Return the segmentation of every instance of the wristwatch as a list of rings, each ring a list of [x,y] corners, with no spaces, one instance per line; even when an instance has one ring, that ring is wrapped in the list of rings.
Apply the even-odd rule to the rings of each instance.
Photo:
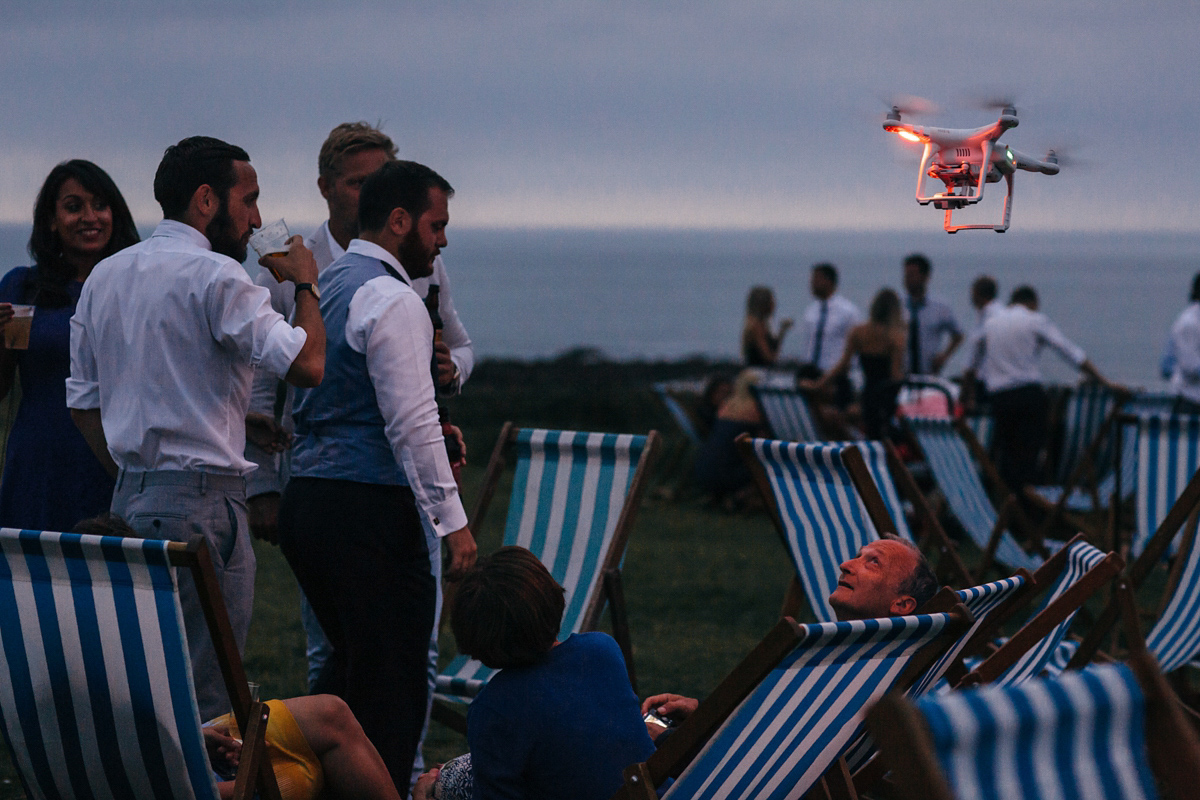
[[[321,295],[316,284],[307,282],[302,282],[295,285],[295,293],[297,298],[301,292],[306,290],[311,292],[315,299],[319,301],[321,299]]]

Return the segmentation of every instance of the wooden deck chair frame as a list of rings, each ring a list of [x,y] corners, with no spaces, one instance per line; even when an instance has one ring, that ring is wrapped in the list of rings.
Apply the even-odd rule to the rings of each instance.
[[[660,434],[652,429],[646,436],[646,442],[633,474],[628,491],[617,520],[608,550],[604,555],[600,570],[601,578],[594,592],[587,600],[580,627],[580,631],[592,631],[598,627],[604,608],[608,606],[613,636],[622,650],[631,684],[636,691],[637,684],[620,565],[660,443]],[[469,518],[469,528],[476,539],[495,493],[501,475],[508,463],[507,459],[509,451],[516,441],[519,428],[507,421],[503,426],[488,463],[480,496]],[[432,713],[434,719],[461,733],[466,731],[465,716],[439,701],[435,701]],[[453,584],[447,584],[444,594],[443,621],[447,619],[453,602]]]
[[[791,617],[784,617],[773,627],[759,644],[746,656],[697,708],[647,760],[626,768],[624,786],[614,795],[613,800],[659,800],[655,787],[669,778],[677,778],[725,721],[783,659],[790,654],[799,640],[800,625]],[[917,680],[955,641],[949,634],[939,646],[927,647],[910,661],[893,687],[892,692],[901,692]],[[843,759],[839,758],[811,792],[824,792],[826,797],[855,797],[854,784]],[[972,624],[971,614],[959,603],[948,611],[954,618],[954,628],[946,633],[960,633]],[[920,613],[938,613],[924,610]]]
[[[1008,489],[982,446],[962,419],[954,419],[951,424],[956,433],[962,438],[971,454],[980,466],[986,479],[985,488],[988,482],[993,486],[993,496],[988,498],[993,504],[993,508],[996,512],[996,519],[987,544],[983,549],[980,564],[968,583],[980,583],[995,564],[995,552],[1005,531],[1014,527],[1026,532],[1033,530],[1022,510],[1015,495]],[[909,476],[909,491],[920,493],[911,475],[901,463],[902,471]],[[997,508],[994,502],[994,496],[1005,497],[1003,503]],[[915,433],[910,436],[918,450],[920,446]],[[1036,543],[1038,552],[1043,549],[1043,544],[1039,539]]]
[[[1109,585],[1114,585],[1125,565],[1124,559],[1117,553],[1109,552],[1060,595],[1039,611],[1003,644],[954,685],[956,689],[994,681],[1017,662],[1024,654],[1085,603],[1094,594]],[[1014,603],[994,615],[996,628],[1021,607],[1050,587],[1066,567],[1071,546],[1087,539],[1082,533],[1076,535],[1040,567],[1033,575],[1036,592],[1024,596],[1021,604]]]
[[[196,535],[188,543],[172,542],[166,544],[167,559],[172,567],[189,570],[193,579],[231,703],[234,717],[243,736],[243,746],[233,796],[239,800],[253,798],[256,791],[267,800],[280,800],[280,792],[267,755],[265,735],[269,716],[269,706],[252,698],[241,658],[228,616],[226,605],[216,577],[209,549],[203,536]]]
[[[923,716],[912,700],[894,693],[881,699],[867,714],[867,726],[877,740],[883,743],[881,757],[892,774],[895,794],[903,800],[957,800],[937,761],[930,732]],[[1200,782],[1200,740],[1180,707],[1178,700],[1150,655],[1144,651],[1131,655],[1128,662],[1145,696],[1147,752],[1154,776],[1177,797],[1190,796]]]
[[[1160,616],[1176,589],[1185,556],[1197,544],[1196,537],[1197,519],[1200,515],[1200,472],[1196,472],[1190,480],[1139,556],[1129,565],[1125,578],[1133,591],[1137,591],[1154,568],[1166,555],[1176,534],[1183,528],[1185,537],[1181,542],[1179,553],[1171,570],[1156,615]],[[1105,606],[1069,663],[1069,668],[1078,668],[1092,660],[1101,650],[1104,640],[1111,632],[1120,612],[1118,598],[1114,595]]]

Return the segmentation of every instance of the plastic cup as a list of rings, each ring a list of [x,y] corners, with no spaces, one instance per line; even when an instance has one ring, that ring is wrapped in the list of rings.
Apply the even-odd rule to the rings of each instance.
[[[4,345],[6,349],[15,350],[28,350],[32,320],[36,307],[32,305],[22,305],[12,304],[14,315],[5,326],[3,330]]]
[[[289,243],[290,233],[284,220],[280,219],[265,226],[251,236],[249,240],[249,244],[261,258],[279,257],[289,252],[290,247]],[[279,273],[268,265],[268,269],[278,282],[283,280]]]

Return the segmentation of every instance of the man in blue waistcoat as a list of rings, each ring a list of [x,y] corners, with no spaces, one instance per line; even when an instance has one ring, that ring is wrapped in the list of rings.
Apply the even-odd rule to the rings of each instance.
[[[359,204],[359,237],[319,276],[318,291],[327,337],[325,379],[318,387],[297,393],[291,478],[280,503],[279,543],[334,648],[312,691],[336,694],[346,701],[383,758],[399,791],[406,794],[427,703],[426,655],[435,615],[435,586],[420,514],[447,544],[450,558],[445,577],[455,579],[475,562],[475,546],[449,464],[437,412],[433,376],[434,332],[428,311],[409,283],[432,273],[434,259],[444,246],[451,186],[433,170],[414,162],[392,161],[370,176],[362,186]]]

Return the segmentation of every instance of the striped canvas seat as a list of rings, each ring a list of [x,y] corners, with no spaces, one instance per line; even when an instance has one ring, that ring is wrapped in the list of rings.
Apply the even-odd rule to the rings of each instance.
[[[1103,461],[1096,459],[1097,464],[1108,465],[1103,468],[1102,477],[1096,485],[1096,499],[1099,505],[1094,501],[1091,493],[1075,486],[1063,503],[1064,510],[1078,512],[1090,512],[1108,508],[1117,485],[1116,475],[1111,468],[1112,455],[1110,450]],[[1134,424],[1121,424],[1120,477],[1122,494],[1126,499],[1133,494],[1136,486],[1137,468],[1138,426]],[[1060,486],[1040,486],[1035,489],[1047,503],[1052,505],[1058,503],[1065,489]]]
[[[963,422],[972,433],[985,451],[990,453],[994,434],[994,422],[990,414],[971,414],[963,417]]]
[[[801,393],[793,389],[769,388],[753,387],[756,398],[774,438],[785,441],[802,442],[816,442],[822,440],[807,401]]]
[[[777,523],[811,608],[819,621],[834,621],[836,616],[827,599],[837,584],[842,563],[855,557],[861,547],[879,537],[844,461],[846,450],[864,454],[869,472],[880,480],[887,476],[886,455],[878,442],[809,444],[765,439],[750,439],[749,446],[757,463],[751,465],[754,472],[764,474],[777,515]],[[891,492],[882,496],[899,534],[911,539],[895,489],[888,476],[885,482]]]
[[[637,474],[645,474],[658,437],[654,431],[649,436],[532,429],[515,430],[507,425],[501,435],[502,442],[512,441],[515,467],[503,544],[521,546],[533,552],[567,591],[560,640],[576,632],[594,629],[604,606],[603,574],[619,567],[643,481],[637,481],[638,494],[631,492]],[[468,700],[477,694],[494,672],[478,662],[460,655],[437,678],[437,693],[444,699]],[[472,530],[477,532],[478,520],[472,520]]]
[[[997,524],[998,516],[984,488],[967,446],[955,429],[951,420],[934,418],[909,418],[908,425],[925,455],[928,465],[954,516],[981,550],[986,550]],[[995,551],[995,560],[1011,569],[1024,568],[1034,570],[1041,561],[1024,551],[1008,530],[1001,532]]]
[[[1111,390],[1101,384],[1087,383],[1075,387],[1068,398],[1064,416],[1063,437],[1057,462],[1056,475],[1057,483],[1066,484],[1095,440],[1106,434],[1105,423],[1116,404],[1116,398]],[[1094,463],[1099,465],[1111,463],[1111,444],[1106,444],[1095,454]]]
[[[1160,415],[1144,417],[1140,422],[1137,452],[1136,509],[1136,524],[1132,551],[1135,555],[1140,554],[1150,536],[1156,531],[1192,476],[1200,469],[1200,416],[1169,416]]]
[[[189,546],[163,541],[2,529],[0,541],[0,710],[15,764],[31,798],[217,798],[217,789],[203,742],[173,564],[174,557]],[[235,671],[245,685],[240,661]]]
[[[1191,661],[1200,651],[1200,549],[1193,540],[1186,553],[1182,554],[1185,559],[1170,601],[1156,624],[1147,636],[1147,648],[1155,656],[1164,672],[1170,672]]]
[[[771,640],[786,632],[786,648],[765,668],[753,686],[735,693],[731,684],[752,659],[747,659],[673,735],[681,745],[660,748],[648,762],[627,769],[626,797],[656,797],[650,787],[679,770],[675,783],[663,794],[664,800],[699,800],[703,798],[756,798],[778,800],[801,798],[862,731],[863,712],[872,703],[910,678],[914,669],[937,657],[942,649],[966,627],[969,618],[956,612],[800,626],[785,619],[754,653],[760,654]],[[702,727],[711,722],[710,706],[731,695],[736,705],[716,722],[710,735],[696,737]],[[682,747],[686,753],[698,737],[699,751],[683,765],[670,763]]]
[[[669,385],[664,383],[654,384],[653,389],[663,403],[672,418],[689,442],[697,446],[701,444],[703,440],[693,421],[692,416],[675,395],[675,390]]]
[[[884,743],[903,787],[937,800],[952,797],[961,800],[1148,800],[1159,796],[1147,744],[1147,699],[1132,669],[1122,664],[1098,666],[1016,686],[992,687],[924,697],[915,703],[915,713],[890,700],[871,714],[872,728],[906,741]],[[907,778],[927,764],[935,765],[940,774],[923,774],[924,781],[908,783]],[[914,747],[933,756],[930,760],[912,756]]]

